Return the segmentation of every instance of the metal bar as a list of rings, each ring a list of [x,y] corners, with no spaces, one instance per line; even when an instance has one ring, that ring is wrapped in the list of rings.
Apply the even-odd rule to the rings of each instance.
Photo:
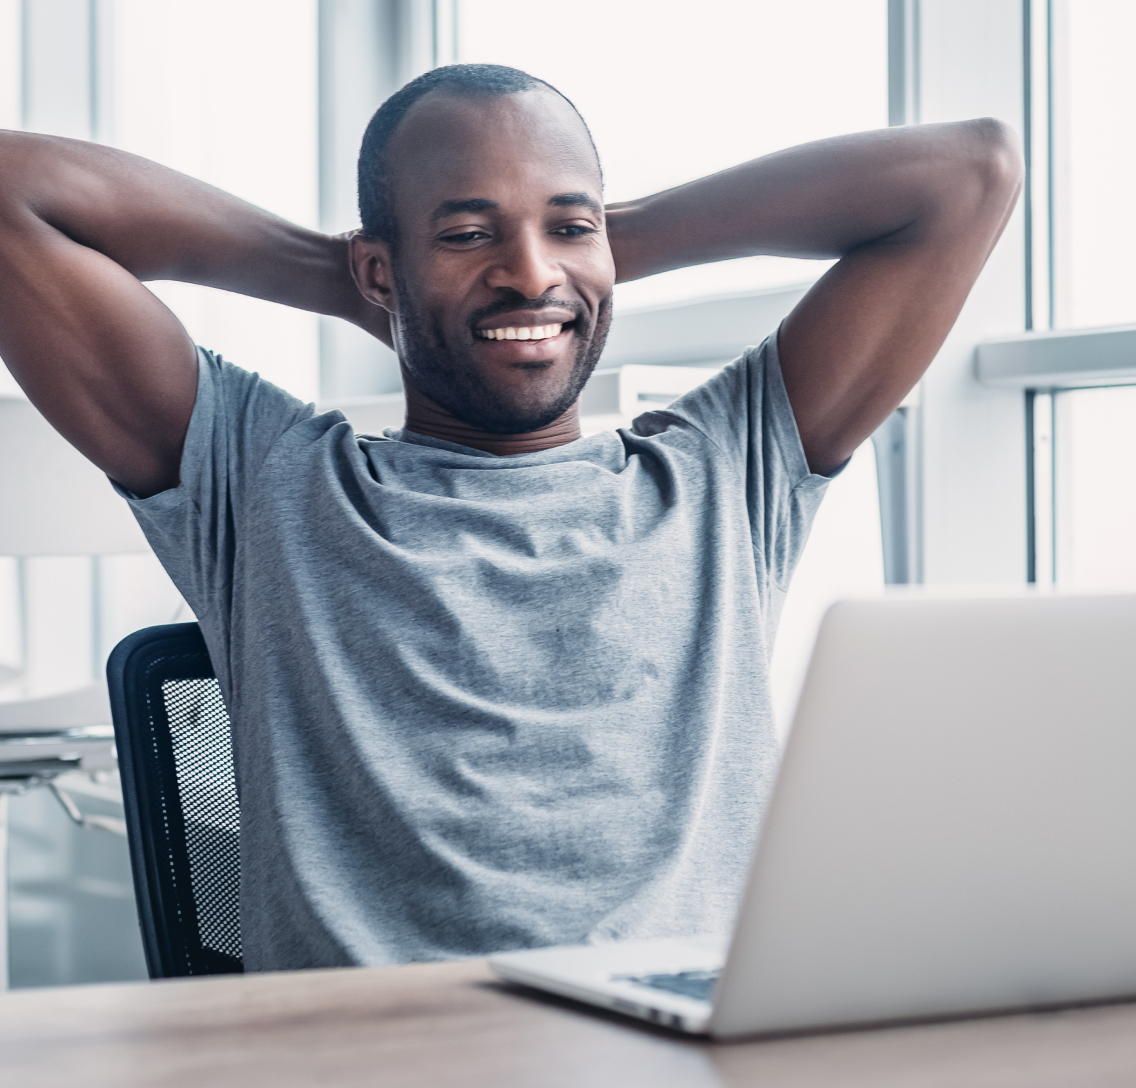
[[[457,44],[458,0],[432,0],[431,10],[432,20],[433,66],[438,67],[455,63],[458,59]]]
[[[1041,331],[1015,337],[988,341],[977,346],[976,373],[979,380],[989,386],[1015,388],[1075,388],[1096,385],[1136,383],[1136,325],[1092,329]]]
[[[901,408],[892,413],[884,423],[872,436],[876,457],[885,584],[906,584],[912,581],[910,542],[910,521],[908,507],[908,426],[907,409]]]
[[[72,798],[60,790],[54,782],[48,782],[47,786],[73,823],[80,827],[84,826],[84,817]]]
[[[1049,440],[1048,445],[1048,465],[1049,479],[1047,499],[1048,532],[1050,557],[1048,575],[1051,584],[1057,585],[1059,568],[1058,531],[1058,431],[1057,425],[1058,395],[1050,389],[1048,397],[1048,410],[1047,419]]]
[[[1052,585],[1055,580],[1055,498],[1054,423],[1055,395],[1049,390],[1030,390],[1027,395],[1027,409],[1030,413],[1026,420],[1029,439],[1027,458],[1029,473],[1027,480],[1027,497],[1033,502],[1030,520],[1033,556],[1032,580],[1041,585]]]
[[[1026,165],[1026,183],[1023,198],[1026,238],[1026,307],[1027,331],[1052,328],[1052,177],[1051,134],[1052,123],[1048,0],[1023,0],[1024,49],[1023,54],[1024,82],[1023,137]]]
[[[905,79],[906,58],[905,35],[905,25],[906,5],[905,0],[888,0],[888,106],[889,126],[901,125],[905,123],[906,110]]]
[[[9,813],[8,794],[0,790],[0,991],[7,990],[9,986],[9,899],[8,876],[9,852]]]
[[[920,110],[919,73],[920,0],[888,0],[888,102],[889,126],[918,123]]]
[[[900,408],[890,416],[871,438],[875,449],[885,584],[904,584],[921,579],[920,542],[916,516],[919,506],[920,473],[914,416],[908,408]],[[920,0],[888,0],[888,94],[890,126],[918,123],[920,116]]]
[[[30,28],[29,30],[31,0],[21,0],[19,27],[20,39],[20,127],[25,130],[29,128],[30,74],[29,54],[30,50]]]
[[[441,48],[441,44],[439,38],[439,10],[440,4],[439,0],[432,0],[431,5],[431,51],[432,67],[438,67],[440,62],[439,59]]]
[[[91,76],[90,87],[91,139],[102,143],[113,144],[115,139],[115,0],[90,0],[90,58]]]
[[[923,500],[924,462],[924,410],[921,393],[923,387],[921,382],[915,391],[920,394],[915,402],[905,409],[907,428],[906,436],[907,456],[907,533],[910,582],[921,585],[924,580],[924,523]]]
[[[99,47],[97,25],[99,0],[87,0],[87,15],[88,33],[87,37],[88,57],[88,76],[87,99],[88,115],[87,124],[92,139],[98,131],[99,95],[98,49]]]
[[[1055,137],[1054,62],[1054,19],[1053,0],[1046,0],[1046,157],[1046,171],[1047,185],[1046,204],[1047,226],[1047,269],[1048,323],[1051,327],[1056,322],[1057,304],[1055,234],[1056,225],[1054,141]]]
[[[28,580],[28,559],[22,555],[16,558],[18,633],[20,659],[19,664],[26,680],[29,668],[30,623]]]
[[[94,554],[90,559],[91,646],[91,679],[97,682],[103,674],[104,663],[103,656],[103,620],[104,606],[103,583],[103,558]]]
[[[1032,0],[1022,0],[1023,41],[1022,45],[1023,83],[1023,153],[1025,164],[1025,176],[1023,200],[1024,226],[1025,300],[1024,328],[1028,331],[1034,329],[1034,267],[1032,182],[1033,178],[1033,100],[1032,92],[1033,70]]]
[[[405,5],[395,0],[319,0],[318,14],[319,56],[319,197],[321,230],[334,235],[359,226],[356,198],[356,162],[363,133],[375,109],[397,89],[400,67],[400,21]],[[374,337],[337,318],[320,317],[320,381],[322,398],[381,394],[402,391],[397,356]]]
[[[1026,582],[1032,584],[1037,582],[1037,534],[1035,421],[1034,417],[1036,396],[1036,390],[1025,390],[1026,467],[1026,521],[1027,543],[1027,569]]]
[[[125,837],[127,833],[125,820],[113,817],[93,815],[89,816],[83,814],[69,794],[62,790],[55,781],[47,781],[47,787],[57,800],[73,823],[83,829],[96,829]]]
[[[922,116],[921,87],[921,57],[922,49],[921,26],[921,0],[908,0],[908,24],[907,43],[909,59],[907,76],[909,104],[908,103],[909,123],[916,124],[921,123]]]

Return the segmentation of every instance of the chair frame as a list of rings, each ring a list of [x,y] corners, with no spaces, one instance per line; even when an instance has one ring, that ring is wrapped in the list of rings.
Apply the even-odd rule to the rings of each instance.
[[[151,978],[242,972],[242,962],[200,944],[186,836],[166,707],[153,693],[151,673],[172,656],[186,659],[190,666],[178,670],[177,679],[209,679],[215,675],[201,631],[195,622],[147,628],[131,634],[116,646],[107,663],[107,675],[122,783],[124,807],[141,934],[147,964]],[[151,729],[147,723],[150,718],[166,728]]]

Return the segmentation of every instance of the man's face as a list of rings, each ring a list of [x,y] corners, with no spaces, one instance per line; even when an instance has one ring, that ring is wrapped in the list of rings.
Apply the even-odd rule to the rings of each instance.
[[[400,240],[392,255],[394,331],[401,362],[420,391],[463,421],[498,434],[522,434],[538,429],[562,415],[575,401],[601,353],[609,324],[614,267],[604,225],[600,176],[594,152],[579,118],[559,96],[544,90],[504,96],[456,97],[433,91],[414,105],[391,141],[392,189]]]

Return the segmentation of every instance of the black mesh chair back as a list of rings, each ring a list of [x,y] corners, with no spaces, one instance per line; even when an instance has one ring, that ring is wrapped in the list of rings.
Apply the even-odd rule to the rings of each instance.
[[[196,622],[147,628],[129,635],[111,652],[107,670],[140,926],[150,977],[154,978],[241,972],[239,812],[232,757],[229,718],[201,632]]]

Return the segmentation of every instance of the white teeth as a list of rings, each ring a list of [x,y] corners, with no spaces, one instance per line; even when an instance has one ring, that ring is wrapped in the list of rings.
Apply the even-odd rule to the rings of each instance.
[[[557,336],[561,332],[562,324],[552,324],[552,325],[532,327],[513,327],[483,330],[479,330],[480,336],[485,339],[508,340],[540,340]]]

